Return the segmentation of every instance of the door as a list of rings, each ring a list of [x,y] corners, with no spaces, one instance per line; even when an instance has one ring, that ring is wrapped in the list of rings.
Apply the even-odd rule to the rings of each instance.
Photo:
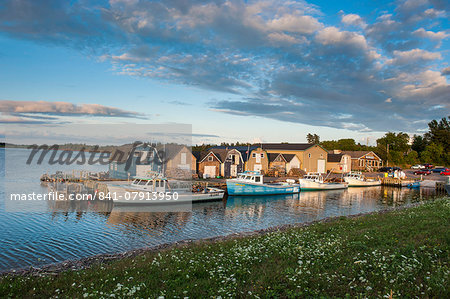
[[[254,171],[261,171],[262,169],[262,165],[260,164],[255,164],[254,167]]]
[[[216,166],[205,166],[204,169],[204,174],[205,174],[210,177],[215,177],[216,175]]]
[[[321,173],[325,173],[325,160],[321,159],[319,159],[317,163],[317,172]]]
[[[237,165],[230,165],[230,176],[232,177],[236,177],[237,175]]]

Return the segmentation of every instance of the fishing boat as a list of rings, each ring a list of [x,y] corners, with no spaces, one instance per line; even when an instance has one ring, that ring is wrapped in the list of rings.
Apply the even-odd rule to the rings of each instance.
[[[225,192],[223,189],[207,187],[201,188],[197,188],[193,190],[191,182],[187,181],[179,181],[173,180],[169,181],[167,178],[159,176],[153,177],[135,177],[133,181],[129,184],[108,184],[109,197],[116,205],[127,204],[158,204],[199,202],[217,200],[222,200]]]
[[[347,182],[349,187],[359,187],[376,186],[380,186],[382,182],[378,179],[365,177],[361,172],[350,172],[344,176],[344,181]]]
[[[295,180],[291,180],[289,179],[284,182],[264,183],[263,176],[259,171],[247,171],[238,174],[237,178],[231,179],[226,180],[227,187],[227,191],[229,195],[266,195],[287,194],[300,193],[300,185],[295,183]]]
[[[302,191],[315,190],[327,190],[344,189],[348,188],[348,183],[346,182],[326,182],[323,177],[320,173],[307,173],[304,177],[299,179],[300,184],[300,188]]]
[[[421,187],[421,183],[420,181],[416,181],[416,182],[411,183],[406,186],[410,189],[417,189]]]

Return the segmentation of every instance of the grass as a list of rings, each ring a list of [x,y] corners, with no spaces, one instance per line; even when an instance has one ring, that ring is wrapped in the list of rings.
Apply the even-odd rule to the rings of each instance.
[[[105,298],[142,297],[189,297],[193,298],[220,297],[389,297],[392,292],[393,297],[432,297],[449,298],[450,198],[443,198],[416,207],[380,214],[374,214],[356,218],[339,218],[331,222],[317,223],[307,227],[295,228],[263,235],[216,242],[206,242],[139,256],[93,267],[86,270],[64,272],[54,276],[33,277],[7,276],[0,279],[0,297],[101,297]]]

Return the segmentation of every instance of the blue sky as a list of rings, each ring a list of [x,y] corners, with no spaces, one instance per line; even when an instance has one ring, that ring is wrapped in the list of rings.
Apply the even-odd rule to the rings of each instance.
[[[74,123],[192,123],[194,143],[232,141],[305,142],[307,133],[318,133],[322,140],[354,137],[359,142],[372,142],[387,131],[423,132],[429,120],[450,115],[450,51],[449,2],[425,0],[386,1],[172,1],[116,0],[104,1],[0,0],[0,134],[19,136],[23,130],[40,132],[40,127]]]

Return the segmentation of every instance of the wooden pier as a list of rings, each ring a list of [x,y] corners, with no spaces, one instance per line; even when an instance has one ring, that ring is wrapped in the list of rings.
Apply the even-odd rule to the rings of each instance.
[[[382,185],[385,186],[401,187],[405,187],[412,183],[416,182],[418,180],[410,179],[404,179],[389,177],[386,177],[382,178]]]
[[[445,182],[436,182],[436,190],[437,192],[441,192],[445,193],[446,192],[445,187]]]

